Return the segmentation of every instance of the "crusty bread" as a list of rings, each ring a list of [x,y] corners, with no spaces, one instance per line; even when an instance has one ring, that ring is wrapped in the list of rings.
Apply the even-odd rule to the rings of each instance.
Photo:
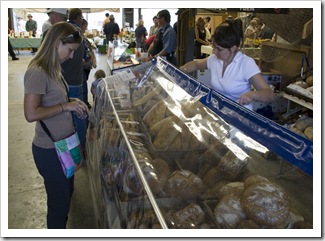
[[[276,226],[283,224],[287,218],[289,214],[290,208],[290,202],[289,197],[286,191],[281,187],[274,183],[270,182],[259,182],[249,186],[246,190],[245,188],[242,198],[242,205],[249,219],[253,220],[260,225],[265,225],[269,227]]]
[[[217,228],[221,228],[225,229],[236,228],[239,223],[243,220],[246,219],[246,215],[243,209],[241,202],[241,197],[239,196],[229,194],[222,198],[215,208],[214,212],[215,218],[215,220]]]
[[[197,176],[191,172],[187,170],[180,170],[182,171],[175,170],[170,176],[167,182],[165,189],[166,194],[171,197],[178,198],[182,199],[186,201],[191,200],[195,200],[199,195],[205,191],[205,187],[201,179]]]
[[[240,197],[241,197],[243,192],[244,192],[244,182],[230,182],[221,187],[218,193],[219,200],[220,199],[221,199],[227,195],[232,194],[232,195],[236,195]]]
[[[269,181],[268,179],[262,176],[258,175],[252,175],[248,177],[247,177],[244,182],[244,185],[245,189],[249,187],[251,185],[256,183]]]
[[[218,168],[226,180],[235,181],[236,179],[242,172],[245,168],[248,162],[248,160],[246,159],[242,160],[237,157],[233,152],[229,150],[222,158],[219,163],[218,166]]]
[[[179,211],[178,211],[172,216],[172,220],[171,220],[175,228],[199,228],[199,224],[203,223],[205,220],[205,214],[201,207],[197,204],[195,203],[191,203],[191,204],[187,206]]]

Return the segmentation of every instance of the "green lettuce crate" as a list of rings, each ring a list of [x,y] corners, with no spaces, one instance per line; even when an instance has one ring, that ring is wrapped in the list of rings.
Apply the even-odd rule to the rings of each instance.
[[[106,46],[107,45],[100,45],[96,46],[98,47],[98,52],[101,54],[106,54],[107,53]]]

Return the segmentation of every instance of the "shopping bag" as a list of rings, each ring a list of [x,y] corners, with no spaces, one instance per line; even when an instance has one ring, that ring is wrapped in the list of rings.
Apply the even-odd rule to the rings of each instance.
[[[62,167],[64,173],[67,178],[69,178],[75,174],[82,166],[84,159],[83,151],[80,142],[77,132],[76,132],[64,139],[54,142],[54,145]]]
[[[53,142],[59,159],[65,176],[68,178],[72,177],[82,166],[84,161],[84,156],[83,151],[77,132],[75,132],[67,137],[63,139],[56,141],[53,138],[49,130],[43,121],[40,121],[41,126]]]

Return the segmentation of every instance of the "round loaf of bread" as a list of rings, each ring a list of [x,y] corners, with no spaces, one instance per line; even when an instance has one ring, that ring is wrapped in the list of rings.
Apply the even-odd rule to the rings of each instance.
[[[295,124],[294,127],[298,129],[303,132],[307,127],[312,126],[313,126],[313,118],[311,117],[304,117],[299,119],[298,119]]]
[[[178,211],[172,216],[172,221],[173,225],[177,228],[197,228],[200,226],[197,226],[205,221],[205,214],[201,207],[197,204],[193,203]]]
[[[262,176],[258,175],[252,175],[248,177],[247,177],[244,182],[244,186],[246,190],[250,185],[261,182],[265,182],[269,181],[268,179]]]
[[[221,199],[225,196],[230,194],[239,196],[241,197],[244,190],[244,183],[242,182],[230,182],[221,187],[218,193],[219,200],[220,199]]]
[[[198,176],[187,170],[175,170],[170,176],[167,182],[165,189],[166,194],[171,197],[178,198],[185,200],[193,200],[195,199],[201,194],[205,191],[205,187],[202,181]]]
[[[214,211],[215,220],[217,228],[221,228],[226,229],[236,228],[237,226],[242,220],[246,219],[246,215],[243,209],[241,202],[241,197],[234,195],[230,194],[222,198],[218,204],[217,205]]]
[[[290,202],[289,197],[285,190],[277,184],[270,182],[259,182],[249,186],[246,190],[245,188],[242,198],[242,205],[245,211],[248,218],[254,221],[260,225],[265,225],[269,227],[276,226],[283,224],[288,217],[290,210]]]

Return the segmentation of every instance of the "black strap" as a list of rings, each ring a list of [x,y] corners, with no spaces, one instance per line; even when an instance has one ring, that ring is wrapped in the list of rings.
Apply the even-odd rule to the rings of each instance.
[[[49,130],[45,124],[41,119],[40,122],[40,123],[43,129],[47,134],[54,143],[55,141],[52,136]]]
[[[40,122],[40,123],[43,129],[53,142],[55,142],[55,141],[46,125],[45,124],[41,119]],[[61,79],[66,91],[68,97],[68,101],[70,101],[70,99],[68,93],[68,87],[67,87],[66,83],[63,78]],[[74,120],[73,123],[74,125]]]

